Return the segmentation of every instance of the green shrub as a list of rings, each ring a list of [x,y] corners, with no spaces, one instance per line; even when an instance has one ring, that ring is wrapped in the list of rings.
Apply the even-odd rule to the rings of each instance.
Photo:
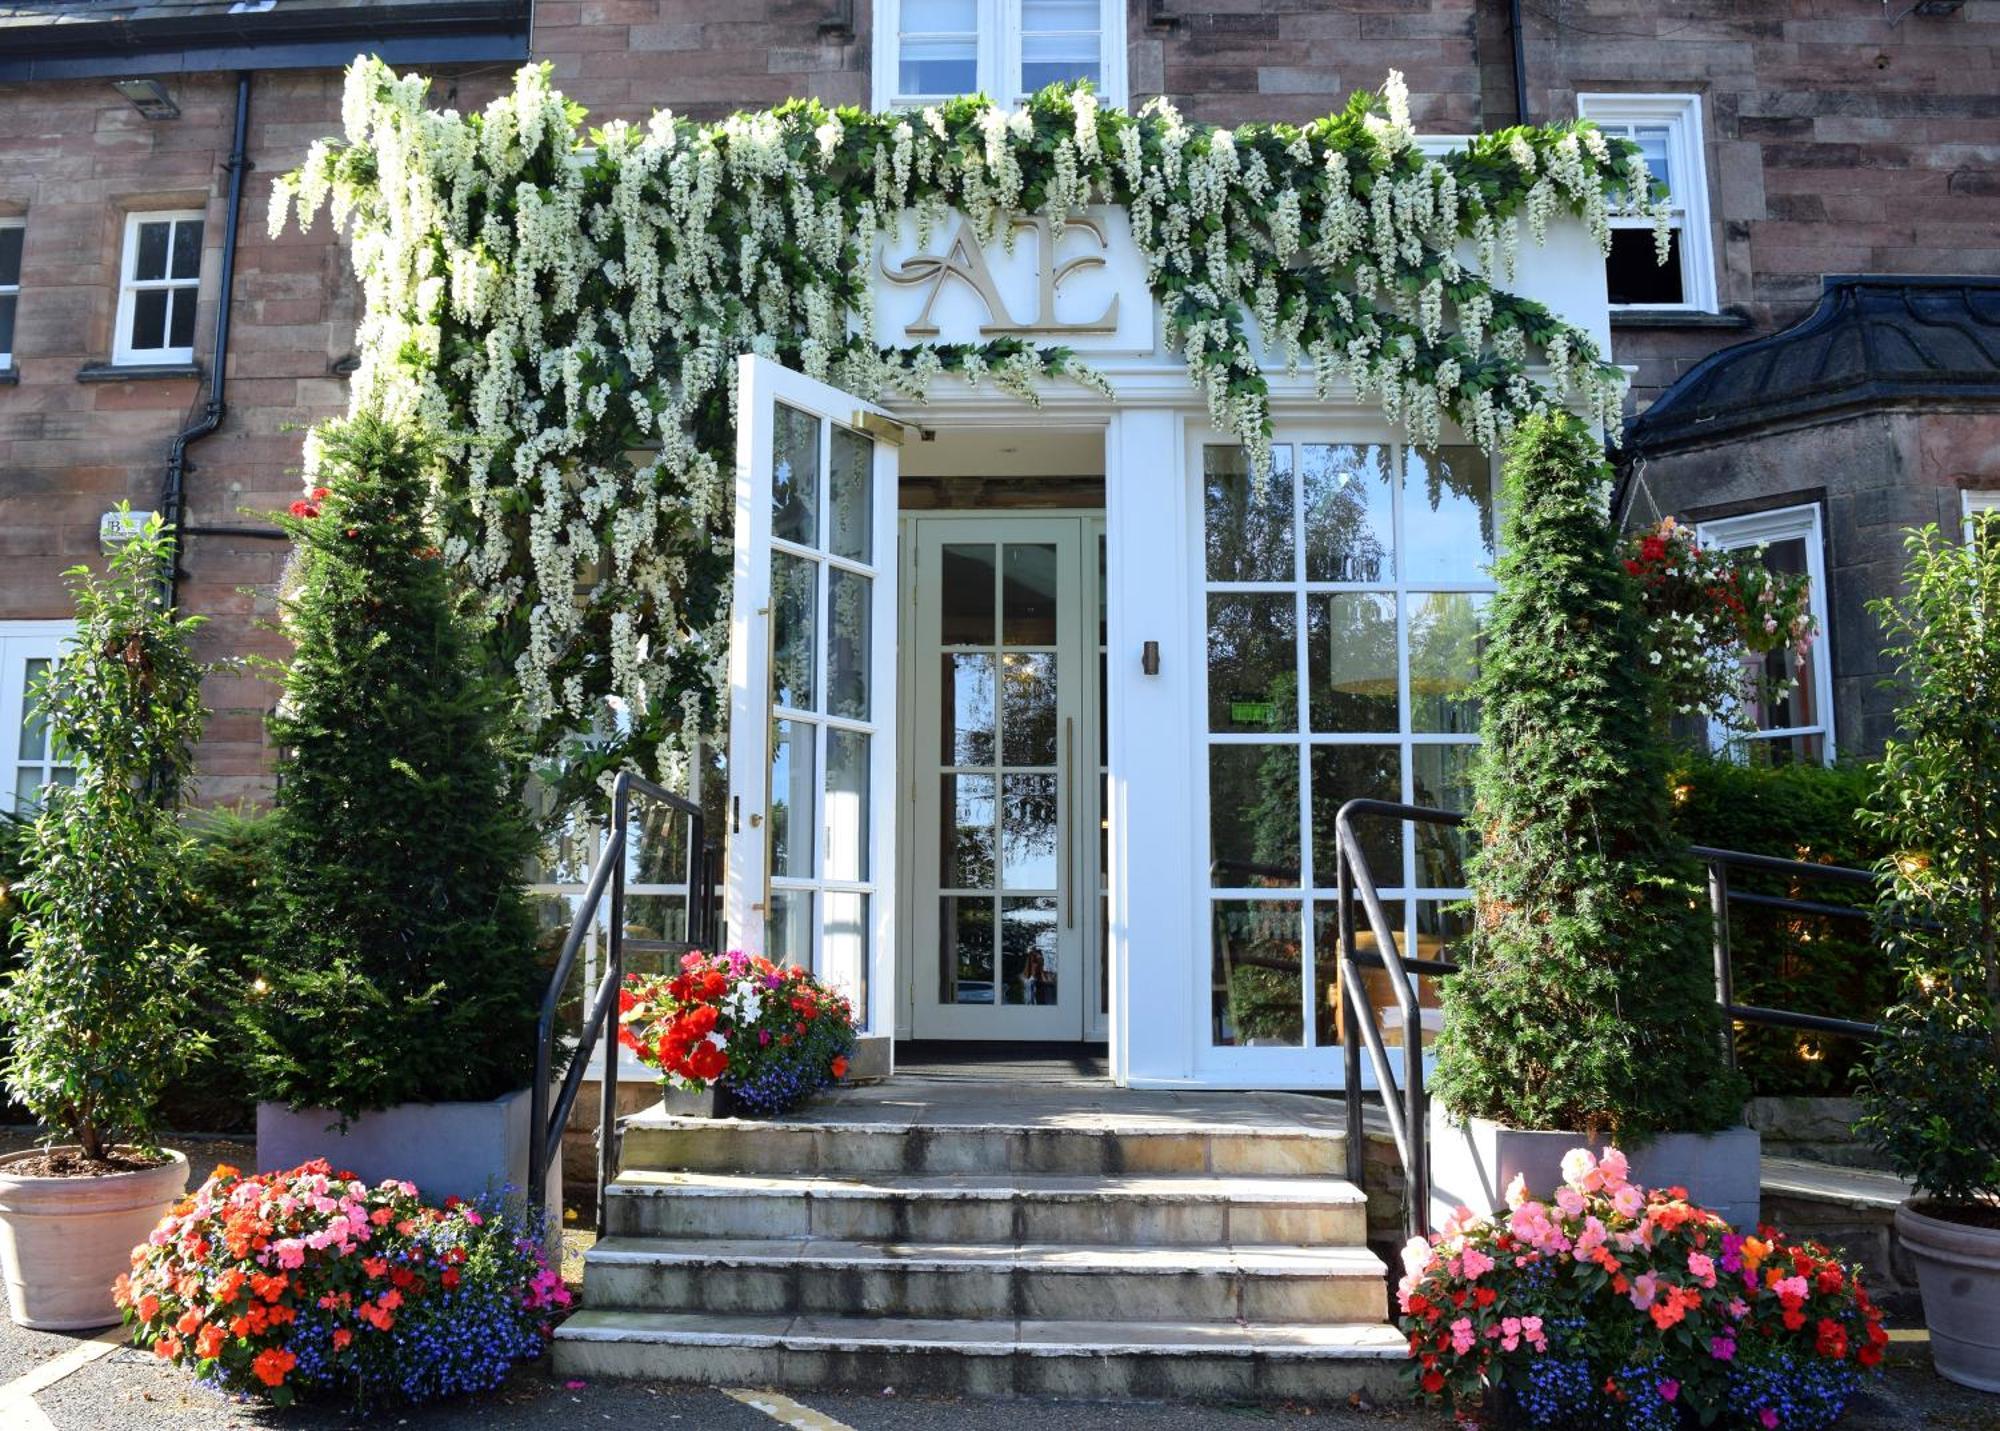
[[[1510,440],[1503,483],[1506,527],[1478,689],[1484,741],[1474,772],[1474,818],[1483,839],[1468,868],[1475,909],[1472,932],[1458,946],[1463,971],[1444,982],[1436,1092],[1453,1115],[1637,1141],[1663,1131],[1711,1131],[1737,1121],[1743,1084],[1724,1064],[1703,913],[1696,905],[1698,870],[1672,831],[1664,751],[1655,721],[1663,702],[1648,662],[1637,594],[1619,562],[1618,539],[1604,512],[1609,473],[1595,439],[1578,419],[1562,413],[1525,422]]]
[[[1878,786],[1863,818],[1894,853],[1883,865],[1894,883],[1884,902],[1887,941],[1905,976],[1902,1000],[1886,1013],[1890,1032],[1871,1061],[1863,1126],[1897,1170],[1932,1197],[1955,1204],[2000,1202],[2000,715],[2000,517],[1986,516],[1975,539],[1960,544],[1931,527],[1908,534],[1909,563],[1903,594],[1870,603],[1891,641],[1889,654],[1902,692],[1897,735],[1885,743]]]
[[[1856,819],[1876,779],[1871,767],[1861,764],[1760,766],[1686,753],[1672,776],[1675,828],[1687,842],[1825,864],[1872,869],[1888,849],[1882,838]],[[1808,916],[1738,904],[1730,914],[1732,961],[1737,1002],[1867,1020],[1879,1019],[1896,994],[1897,966],[1880,950],[1868,921]],[[1738,1060],[1757,1095],[1843,1095],[1851,1092],[1867,1051],[1862,1041],[1746,1025],[1735,1033]],[[1862,888],[1733,870],[1728,875],[1733,889],[1871,909],[1874,897]]]
[[[514,724],[502,687],[485,674],[478,633],[428,526],[428,453],[414,437],[373,417],[322,428],[324,488],[285,520],[298,551],[282,612],[295,649],[273,733],[279,747],[274,934],[261,971],[266,990],[246,1004],[254,1086],[261,1097],[352,1114],[413,1101],[482,1100],[525,1086],[532,1068],[534,1027],[541,988],[533,917],[519,880],[535,841],[520,792],[522,770],[505,745]]]

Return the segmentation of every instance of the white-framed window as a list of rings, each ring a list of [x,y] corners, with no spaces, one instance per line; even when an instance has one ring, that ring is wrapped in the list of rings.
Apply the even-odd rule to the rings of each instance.
[[[52,784],[68,785],[74,782],[75,769],[53,749],[47,726],[31,696],[34,686],[61,656],[62,645],[75,629],[69,621],[0,621],[0,812],[29,815],[37,807],[41,789]]]
[[[1609,299],[1613,308],[1671,309],[1716,312],[1716,270],[1706,182],[1701,98],[1692,94],[1583,94],[1577,96],[1578,116],[1594,121],[1606,135],[1632,140],[1640,146],[1653,178],[1666,184],[1674,237],[1667,263],[1657,263],[1651,219],[1613,216],[1611,251],[1606,263]]]
[[[1759,686],[1778,693],[1758,700],[1750,731],[1712,729],[1711,742],[1749,761],[1762,764],[1831,764],[1835,756],[1835,731],[1832,712],[1828,613],[1821,506],[1813,503],[1697,523],[1697,539],[1702,545],[1724,550],[1759,549],[1764,566],[1775,572],[1807,576],[1810,611],[1817,631],[1804,656],[1789,645],[1752,660],[1758,664]]]
[[[193,360],[195,322],[203,244],[204,216],[200,210],[132,213],[126,217],[120,275],[119,303],[112,359],[117,364],[187,363]]]
[[[875,0],[873,83],[878,108],[906,107],[978,92],[1010,105],[1052,83],[1090,80],[1105,103],[1124,104],[1126,87],[1125,7],[1121,0]]]
[[[17,217],[0,217],[0,371],[13,367],[14,336],[19,298],[25,228],[25,220]]]
[[[1973,536],[1975,518],[2000,511],[2000,490],[1968,490],[1961,492],[1962,523],[1968,540]]]
[[[1268,475],[1253,480],[1243,447],[1206,441],[1196,457],[1203,538],[1204,752],[1209,943],[1203,1009],[1210,1048],[1308,1050],[1338,1043],[1335,813],[1347,799],[1365,797],[1463,811],[1470,807],[1470,759],[1478,744],[1477,672],[1496,544],[1493,464],[1474,446],[1419,448],[1280,426]],[[1461,933],[1467,836],[1448,827],[1371,821],[1358,829],[1373,879],[1407,952],[1434,959]],[[1385,984],[1370,1000],[1390,1003]]]

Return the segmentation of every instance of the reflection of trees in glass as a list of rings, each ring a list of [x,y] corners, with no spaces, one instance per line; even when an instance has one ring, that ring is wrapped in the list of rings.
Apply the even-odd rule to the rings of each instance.
[[[1307,608],[1311,721],[1315,731],[1395,733],[1399,728],[1396,629],[1393,596],[1372,593],[1309,594]]]
[[[1057,861],[1059,805],[1058,779],[1052,774],[1009,774],[1002,776],[1002,881],[1009,889],[1057,887],[1062,877]]]
[[[1474,734],[1478,729],[1478,704],[1472,690],[1477,674],[1483,635],[1484,596],[1465,593],[1412,593],[1407,597],[1410,634],[1410,678],[1413,730],[1429,733]]]
[[[1296,721],[1296,622],[1293,596],[1289,593],[1210,594],[1208,601],[1209,728],[1214,732],[1292,731]]]
[[[1386,447],[1304,444],[1302,462],[1307,580],[1321,581],[1387,582],[1394,580],[1393,502],[1389,481]]]
[[[831,533],[827,548],[839,556],[865,563],[872,563],[872,481],[873,439],[836,425],[831,435],[830,508]]]
[[[819,419],[780,403],[774,409],[772,500],[772,534],[777,538],[808,546],[815,545],[817,532]]]
[[[1290,741],[1282,744],[1210,747],[1210,776],[1212,884],[1218,887],[1297,887],[1300,877],[1298,781],[1298,746]]]
[[[1214,445],[1204,448],[1206,567],[1210,581],[1290,580],[1293,576],[1292,454],[1290,446],[1273,446],[1271,472],[1262,483],[1251,480],[1245,448]]]
[[[943,668],[942,736],[944,764],[987,767],[994,765],[996,717],[994,659],[990,653],[952,653],[941,656]]]
[[[1446,552],[1450,574],[1472,580],[1478,568],[1491,562],[1495,549],[1495,528],[1490,459],[1476,447],[1448,447],[1426,450],[1412,446],[1405,450],[1406,469],[1404,515],[1407,538],[1405,548],[1413,551],[1426,544],[1417,540],[1426,533],[1426,525],[1410,499],[1420,491],[1431,513],[1454,513],[1461,519],[1439,523],[1436,536],[1446,543],[1457,541],[1464,514],[1475,514],[1479,542],[1476,562],[1471,551]],[[1420,573],[1428,577],[1447,575],[1444,569]]]
[[[1301,1005],[1303,993],[1301,918],[1299,905],[1281,902],[1217,901],[1212,908],[1213,993],[1212,1038],[1217,1045],[1299,1043],[1302,1029]]]
[[[1009,653],[1002,660],[1001,714],[1003,759],[1008,766],[1054,766],[1057,762],[1058,706],[1056,660],[1054,653]]]
[[[941,878],[946,888],[991,889],[995,883],[995,778],[990,775],[944,775],[944,807],[948,818]]]
[[[1472,809],[1470,766],[1477,747],[1470,745],[1420,745],[1412,748],[1412,799],[1418,804],[1467,814]],[[1462,887],[1465,881],[1464,866],[1476,839],[1472,827],[1451,828],[1443,825],[1417,823],[1412,825],[1417,845],[1417,881],[1424,887],[1450,889]]]
[[[781,552],[772,554],[771,585],[773,633],[773,702],[796,709],[814,710],[814,692],[817,596],[816,585],[816,563]]]
[[[870,718],[869,675],[872,579],[834,567],[828,571],[828,596],[829,608],[827,709],[834,715],[860,720]]]
[[[1401,754],[1398,745],[1343,744],[1312,746],[1310,761],[1311,823],[1316,887],[1333,888],[1337,874],[1336,815],[1348,799],[1367,798],[1396,801],[1401,799]],[[1355,828],[1372,877],[1379,888],[1392,888],[1403,884],[1400,825],[1384,819],[1357,820]]]
[[[1053,1005],[1057,1002],[1058,944],[1055,923],[1055,900],[1044,898],[1003,900],[1000,926],[1001,964],[1004,1003],[1016,1005]]]

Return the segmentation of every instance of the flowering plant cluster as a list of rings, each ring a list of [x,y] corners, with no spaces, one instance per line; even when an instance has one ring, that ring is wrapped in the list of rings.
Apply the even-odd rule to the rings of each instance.
[[[1106,385],[1067,350],[1020,340],[885,347],[874,330],[875,244],[909,218],[927,243],[956,208],[984,243],[1012,233],[1016,217],[1042,216],[1056,233],[1090,203],[1122,207],[1174,344],[1220,429],[1240,436],[1261,471],[1270,429],[1263,354],[1313,374],[1324,399],[1342,381],[1428,444],[1448,417],[1488,449],[1528,412],[1573,401],[1617,424],[1624,379],[1588,334],[1507,289],[1522,229],[1539,244],[1557,215],[1575,216],[1607,247],[1613,209],[1651,216],[1663,258],[1669,213],[1635,146],[1583,121],[1499,130],[1437,155],[1417,145],[1402,77],[1311,124],[1196,125],[1158,99],[1136,114],[1103,105],[1089,88],[1050,87],[1013,108],[979,96],[880,114],[804,100],[701,124],[667,113],[592,129],[537,65],[477,115],[428,107],[429,82],[364,58],[347,73],[342,139],[322,142],[273,188],[272,228],[309,223],[330,197],[334,222],[348,225],[365,304],[351,401],[447,432],[437,508],[454,524],[446,554],[484,592],[500,621],[495,640],[519,673],[525,718],[552,751],[617,701],[628,736],[597,765],[655,746],[673,763],[717,724],[715,655],[726,631],[736,355],[758,351],[865,397],[897,390],[917,398],[946,371],[1032,399],[1046,376]]]
[[[855,1036],[851,1006],[845,996],[821,983],[801,966],[778,966],[765,958],[732,951],[721,956],[687,953],[673,975],[628,975],[620,996],[620,1040],[672,1086],[692,1092],[720,1085],[746,1112],[783,1113],[846,1074]]]
[[[1773,571],[1763,563],[1761,549],[1703,548],[1693,528],[1668,517],[1630,539],[1624,569],[1639,582],[1648,629],[1650,658],[1662,674],[1665,698],[1674,714],[1701,715],[1747,726],[1757,709],[1782,696],[1791,684],[1789,677],[1774,680],[1763,657],[1789,647],[1802,661],[1816,633],[1806,574]]]
[[[1700,1424],[1795,1430],[1830,1426],[1865,1375],[1879,1365],[1888,1336],[1857,1272],[1816,1243],[1793,1243],[1769,1227],[1738,1236],[1720,1217],[1689,1202],[1683,1188],[1647,1189],[1629,1180],[1627,1159],[1614,1148],[1599,1159],[1580,1147],[1563,1159],[1564,1183],[1547,1203],[1532,1199],[1518,1176],[1507,1191],[1508,1212],[1477,1218],[1462,1208],[1433,1239],[1414,1238],[1404,1251],[1399,1324],[1409,1338],[1411,1371],[1422,1395],[1469,1407],[1491,1388],[1505,1387],[1530,1425],[1670,1428],[1690,1417]]]
[[[318,1159],[284,1172],[247,1176],[225,1165],[174,1208],[133,1256],[132,1271],[118,1281],[117,1298],[137,1344],[225,1392],[256,1394],[282,1406],[308,1394],[346,1392],[362,1404],[394,1400],[417,1402],[488,1389],[501,1381],[515,1362],[541,1354],[553,1319],[571,1298],[540,1246],[538,1218],[511,1213],[497,1203],[425,1205],[408,1182],[386,1181],[372,1187]]]

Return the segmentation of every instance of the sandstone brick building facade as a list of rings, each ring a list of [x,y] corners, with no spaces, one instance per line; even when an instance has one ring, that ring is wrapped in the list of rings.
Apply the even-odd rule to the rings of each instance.
[[[99,553],[99,519],[120,503],[155,511],[170,501],[175,450],[185,447],[181,600],[213,619],[204,640],[213,656],[274,649],[265,629],[285,550],[258,516],[292,496],[299,427],[341,409],[358,300],[342,249],[325,227],[270,238],[263,222],[271,182],[339,123],[340,63],[363,48],[436,76],[439,103],[480,105],[523,59],[541,60],[596,119],[639,118],[661,106],[703,117],[810,93],[833,102],[886,106],[912,64],[994,85],[1006,64],[1085,64],[1121,103],[1164,94],[1202,121],[1299,120],[1328,111],[1396,67],[1408,77],[1419,129],[1444,134],[1584,112],[1638,137],[1668,163],[1685,215],[1671,292],[1645,276],[1613,319],[1615,357],[1635,366],[1638,451],[1624,491],[1634,521],[1666,510],[1720,522],[1780,509],[1810,514],[1802,527],[1738,522],[1741,532],[1792,539],[1820,579],[1831,631],[1800,730],[1770,746],[1805,758],[1878,743],[1883,720],[1870,695],[1873,637],[1858,603],[1891,581],[1893,532],[1911,520],[1954,520],[1971,493],[2000,486],[1992,285],[1971,287],[1953,324],[1983,331],[1922,381],[1855,380],[1843,398],[1760,419],[1755,382],[1733,381],[1731,441],[1706,442],[1699,399],[1671,391],[1714,352],[1777,334],[1815,310],[1828,275],[1992,278],[2000,267],[2000,4],[1864,0],[1517,0],[1072,0],[1062,44],[1021,47],[1022,0],[541,0],[400,1],[5,0],[0,15],[0,794],[10,803],[56,773],[21,735],[21,684],[67,614],[60,572]],[[246,673],[215,677],[201,789],[217,802],[253,798],[266,788],[268,686]],[[916,43],[927,14],[972,15],[980,34],[970,54]],[[229,214],[239,93],[247,106],[240,216]],[[229,304],[226,386],[217,391],[216,317]]]

